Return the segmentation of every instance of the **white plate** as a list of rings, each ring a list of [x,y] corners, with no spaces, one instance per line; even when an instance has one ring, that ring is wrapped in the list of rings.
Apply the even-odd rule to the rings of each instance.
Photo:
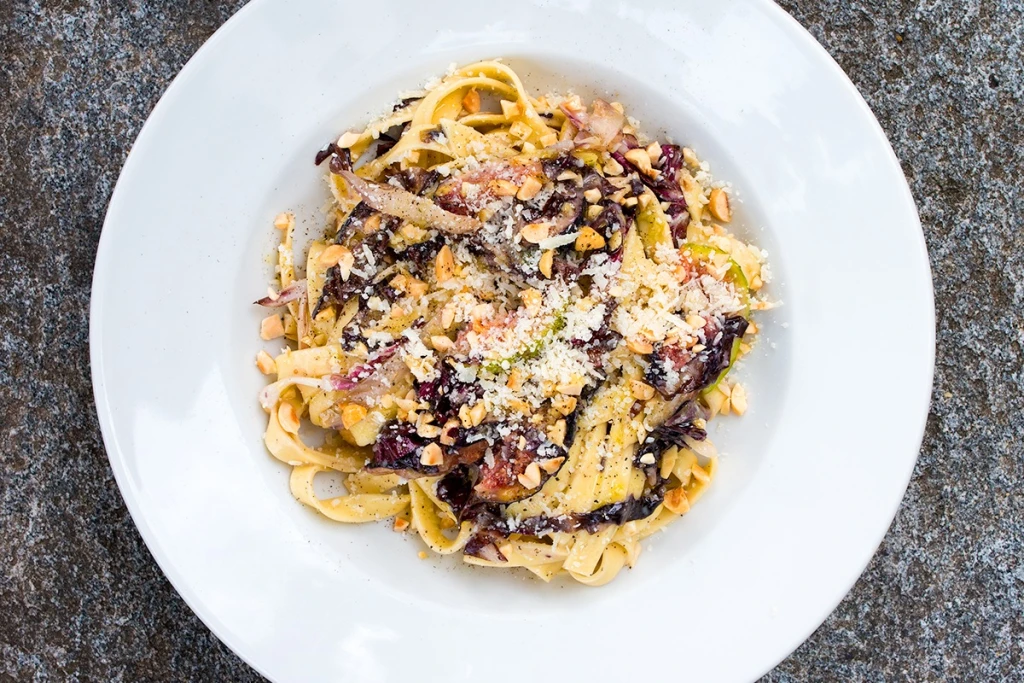
[[[520,680],[525,673],[553,680],[661,680],[667,674],[702,681],[750,681],[780,661],[817,627],[850,588],[872,555],[897,509],[916,458],[927,412],[933,363],[934,321],[928,261],[913,200],[885,136],[851,83],[807,33],[767,0],[612,3],[554,0],[512,5],[464,1],[436,4],[255,1],[224,26],[182,71],[150,117],[131,152],[111,201],[96,263],[91,314],[91,358],[99,417],[113,470],[130,511],[156,560],[186,601],[222,640],[272,680]],[[449,65],[505,56],[533,88],[558,87],[619,98],[650,132],[662,131],[696,148],[741,194],[736,229],[769,249],[782,308],[764,319],[767,339],[741,371],[751,390],[751,410],[743,419],[727,418],[716,440],[727,455],[711,492],[684,519],[648,542],[639,565],[603,589],[558,585],[417,559],[418,544],[379,525],[343,526],[323,520],[290,498],[286,472],[261,447],[264,418],[254,398],[264,380],[253,367],[260,313],[249,304],[265,290],[277,211],[294,210],[304,230],[319,231],[326,191],[311,158],[323,144]]]

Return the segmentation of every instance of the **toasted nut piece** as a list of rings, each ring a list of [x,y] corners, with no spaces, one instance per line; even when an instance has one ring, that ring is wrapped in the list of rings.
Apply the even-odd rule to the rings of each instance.
[[[330,268],[338,264],[346,255],[354,260],[352,253],[349,249],[342,245],[334,244],[329,246],[322,252],[318,258],[318,264],[326,268]]]
[[[522,450],[526,449],[527,445],[526,439],[524,435],[520,435],[518,439],[518,449]]]
[[[281,402],[278,407],[277,413],[277,417],[282,429],[291,434],[297,434],[300,427],[300,423],[299,416],[293,404],[288,402]]]
[[[365,219],[361,228],[362,233],[369,235],[377,232],[381,227],[382,223],[381,214],[375,213]]]
[[[756,291],[760,290],[763,286],[763,282],[762,278],[758,275],[754,275],[750,282],[750,288],[752,291]]]
[[[655,393],[654,387],[640,380],[631,380],[630,385],[631,393],[635,399],[646,401],[654,397]]]
[[[580,252],[599,249],[603,248],[606,244],[606,239],[591,227],[585,226],[580,230],[575,242],[575,249]]]
[[[704,318],[698,315],[688,315],[686,318],[686,324],[695,329],[702,329],[706,326],[707,322]]]
[[[674,513],[681,515],[686,513],[690,508],[688,497],[682,487],[667,491],[664,498],[664,507]]]
[[[451,350],[454,346],[454,342],[449,337],[442,335],[435,335],[430,337],[430,341],[433,348],[438,351],[445,352]]]
[[[711,192],[709,198],[708,208],[715,219],[727,223],[731,221],[731,209],[729,199],[727,193],[721,188],[714,188]]]
[[[521,112],[518,102],[514,102],[506,100],[501,100],[500,105],[504,116],[509,119],[519,116]]]
[[[564,446],[564,441],[567,431],[567,425],[565,419],[560,419],[546,429],[546,433],[550,441],[560,446]]]
[[[403,532],[410,528],[410,524],[409,520],[403,517],[397,517],[396,515],[393,525],[393,530],[397,532]]]
[[[745,388],[741,384],[737,384],[732,387],[730,396],[730,400],[732,411],[738,415],[742,415],[746,412],[747,406],[747,400]]]
[[[417,297],[422,297],[426,295],[429,289],[427,283],[416,279],[410,279],[407,292],[410,296]]]
[[[480,95],[475,88],[471,88],[465,95],[462,100],[462,106],[468,114],[474,114],[480,111],[481,101]]]
[[[468,428],[473,427],[472,418],[470,411],[470,407],[465,404],[460,407],[459,412],[459,418],[463,427]]]
[[[552,250],[547,250],[543,252],[539,261],[538,267],[541,273],[547,278],[551,278],[552,274],[554,251]]]
[[[527,139],[532,135],[533,130],[529,125],[522,121],[514,121],[509,128],[509,133],[514,137],[523,140]]]
[[[394,400],[395,404],[400,410],[408,412],[414,411],[419,408],[418,402],[411,398],[395,398]]]
[[[551,404],[553,408],[561,414],[567,416],[571,414],[576,408],[578,400],[575,396],[562,396],[555,399],[553,399]]]
[[[455,267],[453,252],[448,245],[444,245],[439,251],[435,260],[435,275],[437,282],[444,282],[454,277]]]
[[[645,149],[652,164],[656,164],[660,161],[662,154],[662,149],[659,143],[656,141],[651,143],[651,144]]]
[[[525,225],[520,231],[520,235],[524,241],[534,244],[538,243],[545,239],[549,236],[550,224],[542,221]]]
[[[518,368],[514,368],[509,372],[506,385],[508,389],[515,391],[522,387],[522,373]]]
[[[427,420],[432,420],[434,416],[427,414],[418,416],[416,432],[421,438],[432,439],[440,437],[443,431],[442,427],[430,424]]]
[[[598,204],[594,204],[587,207],[586,214],[588,220],[593,220],[597,218],[604,211],[604,207]]]
[[[560,173],[556,178],[557,181],[571,181],[582,182],[582,176],[574,171],[569,170],[565,170]]]
[[[398,230],[400,236],[408,242],[414,244],[424,241],[427,237],[428,233],[425,229],[417,225],[410,223],[404,223]]]
[[[289,213],[279,213],[274,220],[274,227],[282,231],[294,227],[295,219],[293,214]]]
[[[488,187],[496,196],[515,196],[520,189],[515,184],[508,180],[504,179],[496,179],[488,182]]]
[[[543,296],[539,290],[532,288],[528,288],[519,292],[520,299],[529,311],[535,311],[539,309],[543,301]]]
[[[622,242],[622,232],[619,230],[614,231],[608,241],[608,246],[612,251],[617,250],[621,246]]]
[[[599,189],[595,188],[591,188],[591,189],[584,191],[584,197],[590,204],[595,204],[601,200],[602,195]]]
[[[556,387],[556,391],[562,394],[573,396],[580,396],[585,385],[584,381],[578,381],[576,382],[571,382],[558,384]]]
[[[342,423],[345,429],[350,429],[356,424],[363,420],[367,416],[368,412],[364,406],[354,403],[348,403],[343,406],[341,410],[341,415]]]
[[[273,314],[261,320],[260,334],[261,338],[268,341],[282,337],[285,333],[283,322],[280,314]]]
[[[442,310],[441,315],[441,323],[443,328],[447,330],[454,324],[455,314],[455,308],[446,305]]]
[[[646,340],[635,338],[627,341],[626,345],[629,350],[640,355],[647,355],[652,353],[654,349],[652,344]]]
[[[708,348],[704,344],[698,343],[693,345],[690,349],[694,353],[698,353]]]
[[[644,149],[639,148],[635,148],[626,152],[624,156],[638,168],[644,174],[650,175],[653,171],[650,157]]]
[[[695,153],[691,148],[683,147],[682,154],[683,160],[685,164],[691,167],[697,167],[701,164]]]
[[[533,412],[530,404],[523,400],[516,398],[511,398],[507,400],[507,407],[524,415],[529,415]]]
[[[336,145],[341,148],[351,148],[360,138],[360,134],[349,131],[341,135],[338,139]]]
[[[760,331],[756,324],[752,319],[749,323],[747,328],[743,336],[751,336],[755,335]]]
[[[262,374],[267,375],[272,374],[276,372],[276,361],[264,350],[260,350],[256,357],[256,365]]]
[[[535,176],[528,176],[520,187],[516,195],[517,198],[522,201],[528,201],[537,195],[544,185]]]
[[[613,176],[617,176],[622,174],[624,170],[621,164],[613,158],[610,158],[604,165],[603,169],[606,175]]]
[[[551,133],[543,135],[539,138],[540,143],[545,147],[549,147],[556,144],[558,141],[558,134],[554,133]]]
[[[516,477],[522,485],[528,489],[533,489],[540,486],[542,477],[539,465],[535,462],[531,462],[526,468],[524,472]]]
[[[478,426],[483,422],[487,415],[487,406],[482,402],[478,402],[468,410],[472,421],[472,426]]]
[[[544,461],[540,463],[540,468],[545,472],[549,474],[555,474],[560,468],[565,459],[564,457],[560,457]]]
[[[444,445],[454,445],[456,441],[457,431],[460,426],[459,420],[453,418],[446,422],[442,429],[439,439],[440,443]]]
[[[444,460],[442,448],[436,443],[429,443],[423,449],[420,458],[420,463],[427,466],[438,466],[442,464]]]

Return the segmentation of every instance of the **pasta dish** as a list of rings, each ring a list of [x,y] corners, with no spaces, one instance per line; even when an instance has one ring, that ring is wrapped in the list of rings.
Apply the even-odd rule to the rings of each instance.
[[[716,474],[717,453],[707,436],[707,421],[720,414],[746,412],[747,391],[728,374],[754,343],[758,331],[752,315],[770,306],[761,296],[770,276],[763,251],[729,233],[731,188],[716,181],[691,149],[647,138],[619,103],[597,99],[588,105],[576,95],[530,95],[513,69],[496,60],[458,68],[404,98],[361,132],[346,132],[315,156],[333,193],[324,234],[296,256],[295,216],[284,212],[274,221],[281,234],[274,283],[258,304],[271,310],[261,324],[261,338],[288,343],[280,352],[259,351],[256,365],[273,379],[258,396],[269,417],[264,443],[273,456],[291,466],[290,489],[297,499],[331,520],[353,524],[391,518],[394,530],[414,532],[436,554],[460,553],[466,563],[488,567],[521,567],[548,581],[561,572],[584,584],[600,586],[637,561],[643,539],[688,512]],[[345,494],[321,498],[313,488],[317,474],[340,473]]]

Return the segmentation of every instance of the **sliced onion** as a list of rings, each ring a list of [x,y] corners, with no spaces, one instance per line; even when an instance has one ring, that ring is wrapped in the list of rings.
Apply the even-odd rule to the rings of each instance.
[[[283,306],[294,301],[298,300],[306,294],[307,290],[307,284],[305,279],[300,279],[290,284],[275,295],[269,295],[253,303],[261,306],[273,308]]]
[[[380,212],[400,218],[424,227],[432,227],[451,234],[468,234],[478,232],[484,225],[478,220],[467,216],[462,216],[446,211],[427,198],[417,196],[405,190],[385,184],[367,182],[349,171],[340,172],[352,189],[356,191],[369,206]]]
[[[293,376],[273,382],[262,389],[259,395],[259,400],[262,407],[268,411],[272,409],[274,405],[278,403],[283,392],[293,386],[299,385],[319,388],[323,388],[323,384],[320,379],[300,376]]]
[[[477,556],[484,560],[496,563],[503,563],[507,561],[495,544],[491,543],[483,546],[478,551]]]
[[[703,458],[709,460],[717,456],[717,449],[709,438],[701,441],[696,440],[687,435],[683,437],[687,447],[691,449],[694,453]]]
[[[562,104],[560,109],[580,131],[575,142],[582,145],[589,138],[597,138],[597,143],[606,148],[613,148],[621,138],[622,130],[626,120],[624,115],[604,100],[596,99],[593,104],[593,113],[575,111]]]

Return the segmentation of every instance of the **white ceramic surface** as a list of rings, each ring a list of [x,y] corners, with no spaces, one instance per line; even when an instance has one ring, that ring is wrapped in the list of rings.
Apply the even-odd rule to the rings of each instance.
[[[437,4],[256,0],[218,31],[183,70],[154,111],[129,156],[110,204],[96,263],[91,310],[91,353],[97,406],[109,457],[124,498],[152,554],[183,597],[216,634],[258,670],[275,681],[520,680],[645,680],[744,681],[756,678],[790,653],[834,608],[869,561],[898,507],[917,455],[928,407],[933,360],[934,324],[929,266],[914,203],[885,136],[852,85],[811,37],[768,0],[609,2],[543,0],[509,5],[458,0]],[[746,418],[724,418],[715,440],[726,454],[716,484],[688,516],[647,543],[639,565],[605,588],[591,589],[417,559],[418,543],[381,525],[343,526],[323,520],[290,498],[286,472],[261,447],[264,418],[254,396],[264,381],[253,366],[260,312],[249,304],[266,289],[277,211],[293,210],[307,234],[321,230],[325,188],[311,158],[334,135],[384,109],[399,90],[415,88],[447,65],[503,55],[532,86],[616,97],[648,128],[694,147],[740,193],[735,228],[769,250],[776,277],[771,291],[785,306],[764,318],[765,340],[741,370],[752,398]]]

